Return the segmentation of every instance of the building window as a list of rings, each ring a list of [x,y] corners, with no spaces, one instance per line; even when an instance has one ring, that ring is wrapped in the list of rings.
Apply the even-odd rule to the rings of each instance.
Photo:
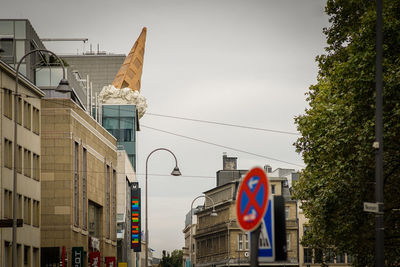
[[[304,263],[312,263],[312,252],[313,252],[311,248],[304,248],[303,251],[304,259]]]
[[[239,251],[243,250],[243,236],[244,235],[240,234],[238,236],[238,249]]]
[[[3,89],[4,91],[3,105],[4,107],[4,115],[10,119],[12,119],[12,106],[13,108],[12,102],[13,98],[12,95],[12,91],[7,89]]]
[[[17,120],[16,120],[18,124],[22,125],[22,114],[23,110],[22,105],[22,99],[23,98],[19,97],[17,99]]]
[[[12,208],[12,192],[8,190],[4,190],[4,217],[7,218],[11,218],[13,217]]]
[[[327,249],[325,252],[325,261],[328,263],[334,263],[334,253],[332,249]]]
[[[285,219],[288,220],[290,219],[290,207],[285,207]]]
[[[87,199],[87,150],[84,148],[83,147],[82,154],[82,212],[83,228],[86,229],[87,229],[87,204],[88,206]]]
[[[338,253],[336,256],[336,263],[345,263],[345,254],[343,253]]]
[[[97,205],[97,204],[88,200],[88,231],[90,236],[98,237],[99,239],[100,235],[100,229],[101,229],[100,225],[101,219],[102,207]]]
[[[351,255],[347,255],[347,263],[352,263],[353,261],[353,256]]]
[[[13,156],[13,152],[12,154],[13,149],[13,145],[11,140],[5,139],[4,152],[4,166],[11,169],[12,168]]]
[[[15,40],[11,37],[0,37],[0,49],[1,47],[4,51],[1,56],[8,60],[5,61],[8,63],[12,63],[13,60],[9,61],[13,58],[14,52],[14,46],[13,41]]]
[[[106,201],[105,220],[105,230],[106,238],[110,238],[110,166],[106,165],[105,185],[105,197]]]
[[[31,177],[31,152],[29,150],[25,149],[24,150],[24,175],[30,177]]]
[[[5,241],[4,244],[4,262],[8,264],[9,265],[4,265],[6,266],[10,266],[12,262],[12,243],[11,243],[7,241]]]
[[[275,193],[276,189],[276,185],[271,185],[271,193],[273,196],[276,192]]]
[[[34,153],[33,154],[33,177],[32,175],[33,179],[34,179],[38,181],[40,180],[40,160],[39,155],[38,155]]]
[[[249,250],[249,239],[247,234],[238,234],[238,250],[240,251],[245,250]]]
[[[22,157],[23,153],[22,150],[23,152],[23,150],[21,146],[17,145],[17,156],[16,169],[18,173],[22,173],[22,165],[23,159],[22,161],[23,155]]]
[[[31,266],[31,248],[28,246],[24,246],[24,266]]]
[[[321,249],[315,249],[314,253],[315,251],[314,263],[322,263],[323,258],[323,254]]]
[[[40,202],[36,200],[33,200],[33,215],[32,219],[33,219],[32,225],[36,227],[39,227],[40,215]]]
[[[34,246],[33,251],[33,256],[32,260],[33,264],[34,267],[39,267],[39,262],[40,258],[39,253],[39,248],[35,248]]]
[[[39,109],[38,109],[34,107],[33,108],[33,123],[32,130],[34,133],[39,134],[40,128],[40,116]]]
[[[24,197],[24,223],[30,225],[31,223],[31,199],[27,197]]]
[[[74,203],[74,225],[77,226],[79,225],[79,173],[78,175],[79,167],[78,169],[79,163],[79,144],[76,142],[74,142]]]
[[[290,233],[287,233],[286,236],[286,247],[288,251],[291,250]]]
[[[31,104],[27,103],[29,102],[24,102],[24,127],[28,128],[26,129],[31,129]]]
[[[306,235],[307,231],[309,230],[309,226],[307,225],[303,225],[303,235]]]
[[[17,213],[17,218],[19,219],[23,219],[23,211],[22,213],[23,208],[22,195],[18,194],[17,194],[17,201],[16,205]]]

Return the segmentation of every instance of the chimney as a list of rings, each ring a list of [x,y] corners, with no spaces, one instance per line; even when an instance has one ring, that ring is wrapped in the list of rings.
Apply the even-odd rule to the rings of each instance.
[[[264,164],[264,169],[266,173],[271,173],[272,171],[272,167],[270,165],[266,164],[265,166]]]
[[[225,151],[223,154],[223,170],[237,170],[237,157],[228,157]]]

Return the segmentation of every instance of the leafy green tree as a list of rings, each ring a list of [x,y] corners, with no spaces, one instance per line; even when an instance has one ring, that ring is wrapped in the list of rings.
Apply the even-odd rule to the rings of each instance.
[[[181,267],[183,263],[183,251],[181,250],[175,250],[170,254],[164,250],[163,251],[162,253],[163,255],[159,265],[161,267]]]
[[[374,1],[366,0],[328,0],[325,10],[329,16],[330,26],[324,30],[327,40],[326,53],[317,57],[319,71],[316,84],[309,87],[307,98],[309,105],[304,114],[296,117],[295,121],[302,136],[295,142],[296,150],[302,154],[306,166],[294,188],[295,197],[303,201],[302,206],[310,226],[303,240],[303,244],[319,251],[331,248],[337,253],[347,253],[353,256],[353,265],[358,266],[373,266],[375,250],[375,214],[363,212],[363,202],[374,202],[375,176],[375,156],[372,144],[375,139],[375,39],[376,10]],[[384,1],[383,19],[384,23],[383,69],[384,87],[384,108],[383,112],[384,130],[384,180],[385,264],[390,267],[400,263],[400,34],[400,0]]]

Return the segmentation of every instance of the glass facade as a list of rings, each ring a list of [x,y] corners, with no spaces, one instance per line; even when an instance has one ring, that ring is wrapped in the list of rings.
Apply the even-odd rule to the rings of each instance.
[[[136,171],[136,110],[136,106],[127,104],[125,105],[102,105],[102,123],[103,127],[109,131],[118,141],[118,146],[122,146],[128,155],[130,161],[134,170]]]

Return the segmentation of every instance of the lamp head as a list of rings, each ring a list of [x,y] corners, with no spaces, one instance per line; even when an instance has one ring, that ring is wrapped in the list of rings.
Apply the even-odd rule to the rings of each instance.
[[[217,217],[218,216],[217,211],[216,213],[214,206],[213,209],[211,213],[210,214],[211,217]]]
[[[172,176],[181,176],[181,173],[178,167],[179,166],[175,166],[175,167],[171,173]]]
[[[72,91],[69,85],[69,83],[67,79],[61,79],[58,86],[57,85],[56,91],[67,92],[68,92]]]

